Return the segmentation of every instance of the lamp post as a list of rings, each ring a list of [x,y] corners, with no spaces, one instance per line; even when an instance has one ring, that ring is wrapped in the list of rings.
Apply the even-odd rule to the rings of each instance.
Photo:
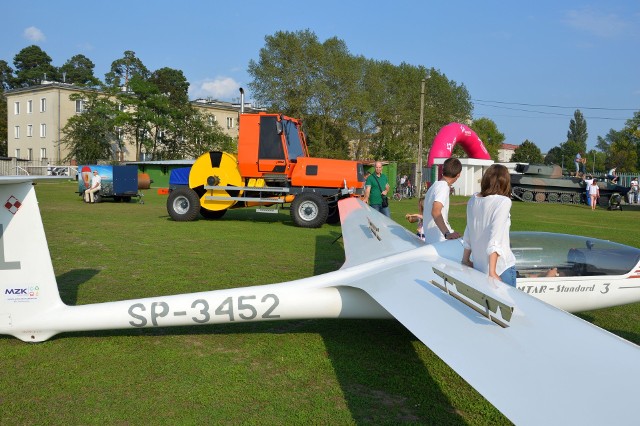
[[[427,70],[426,76],[421,82],[420,110],[419,132],[418,147],[417,170],[417,177],[416,181],[417,185],[417,193],[419,199],[422,194],[422,175],[423,143],[423,131],[425,95],[426,79],[430,78],[430,72],[431,71]]]

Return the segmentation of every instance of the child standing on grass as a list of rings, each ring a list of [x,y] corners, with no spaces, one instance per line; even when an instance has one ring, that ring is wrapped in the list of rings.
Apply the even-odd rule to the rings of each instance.
[[[418,202],[419,212],[418,214],[406,214],[405,217],[410,223],[418,223],[417,231],[416,233],[419,238],[423,241],[425,241],[425,238],[423,228],[423,221],[424,201],[424,197],[421,197]]]
[[[591,209],[594,210],[596,209],[596,205],[597,201],[599,198],[599,188],[597,183],[597,179],[594,178],[592,183],[589,187],[589,193],[591,201]]]

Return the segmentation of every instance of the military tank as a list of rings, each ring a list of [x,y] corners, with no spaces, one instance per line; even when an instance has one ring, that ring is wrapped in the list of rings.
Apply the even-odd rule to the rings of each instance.
[[[562,169],[559,165],[530,164],[517,164],[515,168],[516,173],[511,174],[512,197],[516,199],[527,202],[575,204],[586,203],[586,184],[582,178],[563,176]],[[605,180],[595,175],[600,191],[599,206],[608,207],[611,197],[617,194],[624,197],[629,189]]]

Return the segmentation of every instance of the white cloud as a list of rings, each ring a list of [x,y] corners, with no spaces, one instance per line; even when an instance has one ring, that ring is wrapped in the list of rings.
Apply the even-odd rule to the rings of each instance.
[[[226,100],[238,97],[240,84],[230,77],[217,77],[213,79],[209,79],[196,83],[192,89],[190,90],[192,98],[205,98],[209,97],[221,100]]]
[[[33,42],[38,42],[47,40],[43,32],[39,29],[36,27],[32,26],[27,28],[26,28],[23,33],[24,38]]]
[[[613,13],[606,14],[589,8],[584,8],[579,10],[572,10],[567,13],[565,21],[569,26],[579,30],[585,31],[599,37],[607,38],[611,38],[623,35],[629,26],[628,22],[617,15]]]

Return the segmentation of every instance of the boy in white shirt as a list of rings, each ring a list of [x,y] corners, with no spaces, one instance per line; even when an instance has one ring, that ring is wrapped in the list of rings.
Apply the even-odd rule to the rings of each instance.
[[[450,188],[457,180],[460,176],[462,168],[461,162],[456,158],[448,158],[443,164],[443,174],[442,178],[431,186],[425,195],[424,210],[424,221],[423,225],[424,239],[427,244],[431,244],[448,239],[459,239],[461,235],[453,230],[449,224],[448,219]]]

